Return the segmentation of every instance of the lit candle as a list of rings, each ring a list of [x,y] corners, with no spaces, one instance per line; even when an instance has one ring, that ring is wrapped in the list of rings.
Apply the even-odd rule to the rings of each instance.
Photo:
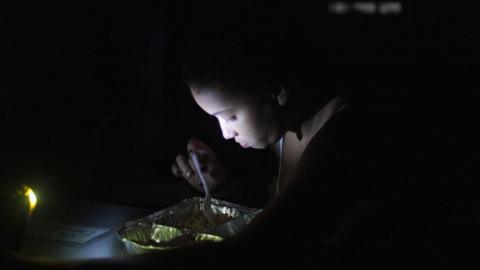
[[[29,204],[29,216],[32,214],[33,210],[35,207],[37,203],[37,198],[32,188],[28,187],[29,186],[24,186],[24,193],[27,198],[28,198]]]
[[[7,182],[6,184],[0,187],[0,219],[2,223],[0,227],[0,240],[2,243],[0,250],[5,250],[18,252],[21,248],[21,246],[26,227],[32,213],[37,203],[37,199],[33,189],[27,186],[17,184],[13,182]]]

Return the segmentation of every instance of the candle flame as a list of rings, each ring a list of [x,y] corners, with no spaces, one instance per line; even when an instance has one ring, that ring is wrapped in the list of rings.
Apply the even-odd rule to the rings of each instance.
[[[32,212],[35,207],[37,203],[37,198],[34,192],[30,187],[26,186],[24,188],[25,192],[25,196],[28,197],[29,203],[29,209],[30,213]]]

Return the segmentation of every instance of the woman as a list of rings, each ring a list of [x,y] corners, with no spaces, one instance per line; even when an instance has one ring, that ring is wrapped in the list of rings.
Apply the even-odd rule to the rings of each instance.
[[[271,195],[277,194],[288,185],[290,176],[294,174],[302,155],[313,138],[332,116],[348,107],[346,99],[337,93],[323,89],[319,90],[320,84],[315,81],[320,74],[315,74],[316,68],[303,59],[299,61],[290,59],[284,55],[292,55],[292,47],[277,45],[286,42],[269,38],[268,43],[250,33],[247,40],[244,35],[238,36],[231,33],[227,38],[225,34],[217,35],[206,33],[207,38],[190,38],[196,42],[188,42],[193,45],[184,52],[184,67],[186,83],[194,100],[203,111],[217,119],[223,136],[227,140],[233,140],[244,148],[262,149],[271,148],[278,158],[278,169],[274,180],[270,186]],[[240,179],[235,179],[222,165],[211,148],[198,139],[192,138],[187,145],[187,152],[193,151],[199,154],[209,188],[217,197],[238,198],[242,183]],[[204,191],[193,169],[193,165],[187,154],[179,154],[171,169],[175,176],[182,178],[199,191]],[[300,55],[298,48],[296,56]]]
[[[239,238],[241,243],[250,243],[247,239],[254,241],[259,249],[272,249],[271,244],[280,240],[290,244],[278,246],[278,252],[271,253],[277,258],[296,258],[310,265],[316,265],[318,257],[314,253],[314,246],[322,242],[339,243],[346,233],[348,225],[348,218],[366,206],[358,203],[359,198],[377,191],[379,187],[374,184],[374,174],[360,184],[357,178],[361,178],[375,148],[371,142],[373,137],[366,136],[367,132],[358,132],[367,130],[368,118],[348,102],[344,95],[320,89],[322,83],[308,83],[292,75],[292,62],[271,53],[269,46],[248,46],[239,41],[229,42],[223,37],[210,43],[202,41],[194,44],[200,47],[187,57],[189,61],[186,65],[186,83],[195,102],[204,112],[216,118],[225,139],[234,141],[245,148],[273,150],[278,160],[278,169],[269,187],[273,198],[246,233]],[[241,196],[240,192],[249,192],[242,187],[242,180],[228,173],[209,146],[193,137],[187,144],[187,152],[196,152],[199,156],[208,187],[215,197],[234,201]],[[171,170],[175,176],[182,178],[199,191],[203,191],[188,154],[178,154]],[[301,231],[309,228],[315,237],[300,235],[284,235],[289,231]],[[313,67],[304,62],[303,78],[317,78],[304,71]],[[307,85],[310,92],[298,88]],[[318,218],[311,215],[322,215],[320,224]],[[277,67],[286,67],[286,72]]]
[[[316,111],[308,116],[300,114],[288,105],[288,92],[283,85],[278,85],[277,88],[269,87],[254,90],[229,88],[224,82],[214,82],[207,84],[191,81],[189,87],[195,102],[208,114],[217,118],[224,138],[228,140],[233,140],[244,148],[264,149],[269,147],[275,152],[279,163],[277,176],[272,184],[273,194],[277,194],[287,186],[293,180],[289,177],[295,172],[302,156],[310,142],[332,116],[348,107],[343,97],[338,95],[330,99],[324,106],[319,105]],[[217,159],[213,150],[198,139],[192,138],[188,144],[187,149],[200,155],[202,165],[209,189],[215,192],[222,191],[228,194],[235,191],[227,188],[234,189],[239,183],[229,175]],[[176,163],[172,165],[172,172],[178,177],[182,177],[191,185],[199,191],[203,190],[193,169],[192,162],[186,155],[177,155]]]

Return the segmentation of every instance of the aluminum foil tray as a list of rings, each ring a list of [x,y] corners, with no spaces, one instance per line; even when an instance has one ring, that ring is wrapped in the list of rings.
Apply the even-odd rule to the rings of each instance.
[[[212,210],[215,216],[214,221],[210,223],[204,215],[203,210],[204,197],[192,197],[184,200],[177,204],[164,209],[143,218],[125,223],[116,233],[119,239],[124,242],[127,252],[134,254],[144,253],[154,250],[159,250],[179,247],[189,245],[203,241],[221,241],[236,234],[246,225],[261,211],[260,209],[248,208],[240,205],[217,199],[212,199]]]

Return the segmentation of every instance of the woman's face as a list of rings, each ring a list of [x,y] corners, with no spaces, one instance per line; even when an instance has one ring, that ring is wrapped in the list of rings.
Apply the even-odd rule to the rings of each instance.
[[[227,91],[221,86],[210,86],[199,89],[190,85],[191,93],[196,103],[207,113],[217,118],[223,135],[225,139],[233,139],[243,147],[248,148],[263,149],[279,140],[281,133],[278,105],[274,97],[260,96],[256,96],[253,94],[238,94],[237,92]]]

